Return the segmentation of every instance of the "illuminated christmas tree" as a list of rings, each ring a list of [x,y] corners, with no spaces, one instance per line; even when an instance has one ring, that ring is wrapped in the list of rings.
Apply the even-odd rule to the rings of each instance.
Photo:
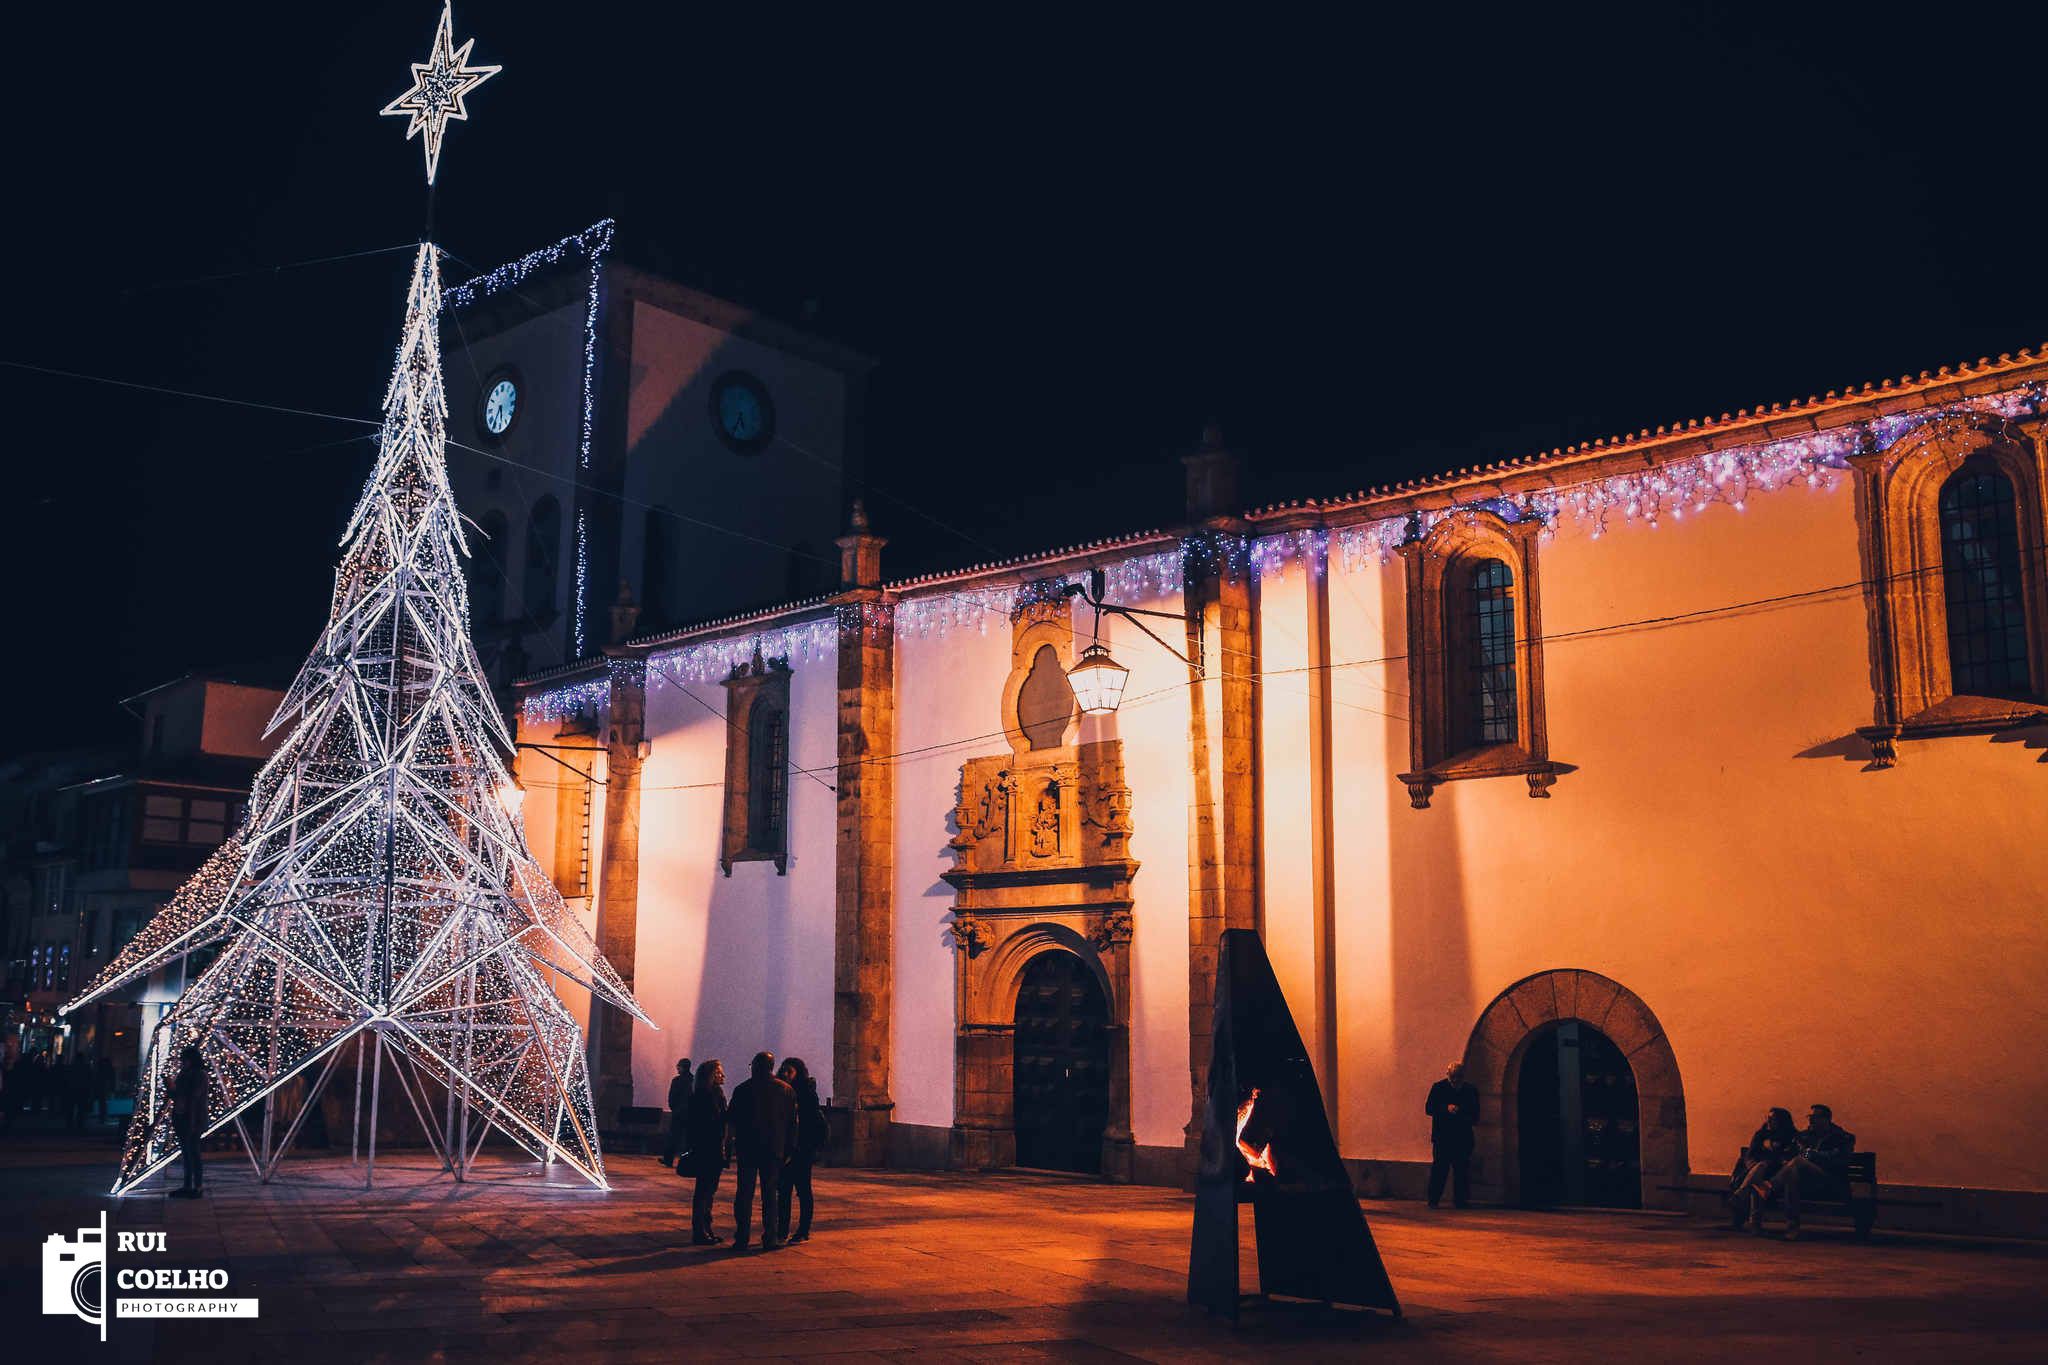
[[[599,1186],[605,1183],[582,1034],[545,974],[558,973],[639,1019],[646,1017],[529,851],[504,756],[513,749],[469,637],[464,537],[445,470],[445,401],[437,331],[441,290],[436,248],[422,244],[411,275],[404,334],[385,403],[379,458],[345,531],[329,622],[270,725],[286,737],[255,779],[245,822],[68,1010],[211,944],[221,949],[159,1025],[114,1192],[130,1190],[176,1157],[167,1090],[183,1047],[198,1043],[211,1067],[206,1130],[236,1127],[266,1178],[343,1057],[352,1057],[370,1097],[373,1160],[377,1106],[396,1085],[447,1169],[460,1177],[487,1132],[496,1128],[541,1160],[563,1159]],[[298,1075],[311,1075],[304,1108],[275,1142],[271,1096]],[[260,1140],[249,1131],[254,1106],[262,1106]]]

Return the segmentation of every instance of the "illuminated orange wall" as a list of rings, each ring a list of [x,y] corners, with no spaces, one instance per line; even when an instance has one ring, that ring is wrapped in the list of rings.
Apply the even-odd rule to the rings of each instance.
[[[1682,1072],[1693,1171],[1722,1173],[1767,1106],[1828,1102],[1865,1147],[1879,1150],[1888,1183],[2048,1189],[2048,1073],[2037,1053],[2048,1024],[2048,928],[2040,889],[2048,883],[2048,776],[2034,743],[1962,738],[1905,744],[1896,769],[1871,772],[1854,728],[1872,722],[1869,642],[1851,489],[1779,491],[1658,528],[1620,524],[1596,541],[1568,522],[1539,552],[1551,758],[1574,767],[1539,801],[1520,777],[1448,783],[1418,812],[1394,775],[1409,766],[1402,565],[1331,566],[1339,1141],[1347,1157],[1421,1161],[1429,1155],[1422,1098],[1491,1000],[1523,977],[1550,969],[1591,968],[1634,990],[1662,1022]],[[1300,675],[1309,613],[1302,568],[1292,565],[1263,581],[1265,909],[1271,951],[1305,1034],[1316,1036],[1307,826],[1308,711]],[[1675,625],[1615,626],[1704,609],[1712,615]],[[1785,606],[1725,609],[1789,592],[1811,594]]]
[[[1568,520],[1539,549],[1551,758],[1571,768],[1540,801],[1520,777],[1449,782],[1418,812],[1396,776],[1410,765],[1403,565],[1334,560],[1328,571],[1330,998],[1318,1006],[1310,583],[1299,561],[1263,574],[1260,605],[1263,912],[1269,951],[1331,1094],[1346,1157],[1404,1163],[1428,1159],[1423,1096],[1495,997],[1526,976],[1560,968],[1602,972],[1641,998],[1662,1025],[1681,1072],[1692,1171],[1722,1173],[1767,1106],[1825,1101],[1880,1159],[1887,1184],[2048,1191],[2048,1074],[2037,1054],[2047,1030],[2048,773],[2039,736],[1906,742],[1896,769],[1871,772],[1855,727],[1871,723],[1870,644],[1851,488],[1768,492],[1657,528],[1619,523],[1597,541]],[[836,806],[822,782],[792,781],[789,875],[755,862],[724,877],[716,862],[725,733],[716,684],[650,696],[640,838],[638,994],[664,1031],[635,1035],[637,1098],[659,1104],[673,1056],[801,1050],[823,1074],[831,1056]],[[950,823],[966,758],[1002,751],[1000,702],[1011,656],[1007,621],[986,628],[897,633],[894,986],[891,1084],[897,1123],[940,1129],[953,1122],[954,954],[946,935]],[[1137,872],[1132,984],[1132,1120],[1140,1147],[1179,1149],[1189,1108],[1187,945],[1190,792],[1185,666],[1112,619],[1108,641],[1133,673],[1122,713],[1083,724],[1081,739],[1123,738]],[[801,765],[832,771],[839,700],[830,654],[794,665],[791,739]],[[548,847],[546,816],[529,810],[529,838]]]

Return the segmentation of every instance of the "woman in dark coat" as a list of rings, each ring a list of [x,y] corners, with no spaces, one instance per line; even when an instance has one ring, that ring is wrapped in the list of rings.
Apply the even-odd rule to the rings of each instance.
[[[812,1168],[826,1141],[826,1124],[818,1096],[817,1082],[801,1058],[786,1058],[778,1072],[778,1077],[794,1089],[797,1095],[798,1117],[795,1145],[785,1168],[779,1198],[778,1233],[787,1244],[808,1240],[813,1214]],[[793,1194],[799,1207],[799,1220],[794,1236],[789,1229]]]
[[[687,1153],[677,1161],[678,1174],[691,1173],[696,1179],[693,1200],[693,1244],[714,1245],[724,1240],[712,1232],[713,1201],[726,1163],[725,1139],[727,1102],[723,1087],[725,1078],[721,1063],[713,1058],[699,1066],[687,1113]]]
[[[1739,1228],[1747,1221],[1755,1230],[1761,1228],[1761,1212],[1770,1197],[1772,1180],[1797,1150],[1798,1129],[1788,1109],[1774,1107],[1769,1110],[1765,1123],[1755,1133],[1733,1173],[1727,1198],[1731,1215],[1731,1226]]]

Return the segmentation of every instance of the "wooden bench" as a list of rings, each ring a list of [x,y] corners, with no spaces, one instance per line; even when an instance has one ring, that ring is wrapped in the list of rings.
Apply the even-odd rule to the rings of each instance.
[[[1802,1192],[1802,1216],[1808,1213],[1841,1214],[1852,1219],[1858,1239],[1868,1238],[1874,1224],[1878,1202],[1876,1195],[1876,1157],[1874,1152],[1853,1152],[1848,1156],[1844,1180],[1831,1191],[1824,1191],[1820,1197],[1811,1197]],[[1782,1208],[1774,1187],[1773,1198],[1764,1203],[1766,1218],[1773,1209]],[[1745,1146],[1741,1154],[1745,1160],[1749,1152]]]

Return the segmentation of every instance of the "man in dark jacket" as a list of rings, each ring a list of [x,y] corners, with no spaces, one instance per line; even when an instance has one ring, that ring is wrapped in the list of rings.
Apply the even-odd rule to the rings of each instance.
[[[687,1122],[687,1112],[693,1082],[691,1061],[688,1057],[678,1060],[675,1077],[670,1082],[667,1100],[669,1119],[667,1142],[660,1162],[666,1167],[672,1166],[680,1152],[686,1150],[684,1141]]]
[[[1831,1108],[1823,1103],[1810,1106],[1808,1127],[1798,1134],[1798,1154],[1785,1163],[1778,1176],[1786,1222],[1785,1240],[1797,1240],[1800,1230],[1802,1185],[1807,1196],[1815,1196],[1835,1192],[1846,1184],[1847,1165],[1855,1149],[1855,1135],[1833,1123]]]
[[[736,1226],[735,1250],[746,1250],[750,1241],[753,1197],[757,1182],[761,1191],[762,1249],[775,1250],[783,1244],[776,1224],[780,1175],[793,1147],[797,1128],[797,1104],[794,1089],[773,1075],[774,1056],[762,1051],[753,1058],[750,1079],[735,1088],[726,1117],[738,1166],[734,1206]]]
[[[1474,1143],[1473,1131],[1479,1115],[1479,1097],[1476,1088],[1465,1081],[1462,1061],[1453,1061],[1446,1070],[1445,1078],[1433,1084],[1424,1109],[1432,1120],[1432,1160],[1428,1186],[1428,1206],[1435,1209],[1439,1205],[1447,1175],[1451,1178],[1455,1208],[1469,1207],[1469,1165]]]
[[[185,1046],[180,1055],[180,1067],[170,1085],[170,1119],[181,1151],[184,1183],[180,1189],[171,1192],[170,1197],[197,1198],[203,1196],[203,1143],[208,1091],[208,1068],[200,1045]]]
[[[712,1230],[713,1201],[726,1161],[727,1103],[723,1088],[725,1077],[719,1060],[710,1058],[698,1069],[688,1105],[686,1126],[686,1157],[677,1162],[677,1173],[693,1175],[696,1180],[693,1199],[693,1244],[714,1245],[721,1241]]]

